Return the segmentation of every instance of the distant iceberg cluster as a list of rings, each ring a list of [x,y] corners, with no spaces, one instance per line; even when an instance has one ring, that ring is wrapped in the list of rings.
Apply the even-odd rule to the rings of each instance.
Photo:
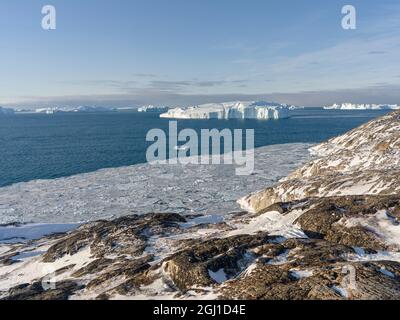
[[[184,108],[180,107],[168,110],[169,111],[159,116],[162,118],[185,119],[260,119],[265,120],[286,118],[290,117],[290,109],[294,107],[275,103],[261,102],[247,102],[239,101],[237,102],[214,103],[195,106]]]
[[[347,103],[344,103],[340,104],[334,104],[330,106],[325,106],[324,109],[327,110],[399,110],[400,106],[398,105],[378,104],[359,104]]]
[[[39,108],[34,111],[37,113],[49,114],[62,113],[79,113],[100,112],[109,112],[115,110],[113,109],[104,107],[90,106],[80,106],[76,108],[70,108],[64,107],[66,108],[60,107],[53,107]]]
[[[143,106],[138,108],[137,111],[140,112],[166,112],[170,109],[168,107],[164,106],[157,106],[150,105],[146,106]]]
[[[7,115],[12,115],[14,114],[14,110],[13,109],[0,107],[0,116]]]

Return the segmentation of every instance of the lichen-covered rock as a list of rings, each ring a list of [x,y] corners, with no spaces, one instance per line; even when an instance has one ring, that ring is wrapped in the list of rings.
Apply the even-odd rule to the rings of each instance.
[[[370,196],[355,196],[316,198],[303,203],[302,208],[305,211],[296,221],[309,237],[325,239],[335,243],[358,247],[363,247],[378,250],[386,250],[391,245],[384,239],[384,234],[380,234],[374,231],[372,225],[354,224],[350,226],[347,222],[365,219],[376,215],[384,211],[387,218],[387,223],[395,225],[399,223],[398,219],[400,210],[400,196]]]
[[[164,263],[164,271],[168,274],[179,289],[186,290],[196,286],[208,286],[219,283],[210,276],[210,272],[223,272],[228,277],[233,277],[239,273],[246,265],[252,261],[252,255],[251,250],[270,242],[274,240],[274,237],[271,238],[264,234],[252,236],[246,235],[220,239],[214,239],[203,242],[198,241],[185,249],[169,257]]]
[[[95,223],[91,223],[83,226],[52,246],[43,257],[43,262],[52,262],[66,255],[72,255],[78,252],[83,248],[89,245],[92,253],[99,257],[103,256],[105,253],[110,254],[114,253],[131,255],[132,256],[140,256],[143,252],[146,246],[146,240],[150,235],[159,233],[160,231],[164,232],[166,228],[172,229],[176,228],[177,224],[185,222],[185,218],[177,214],[150,214],[143,216],[136,216],[138,215],[124,217],[111,221],[100,221]]]
[[[178,222],[175,215],[151,215],[129,218],[122,225],[120,220],[97,223],[77,230],[61,239],[48,239],[53,243],[45,254],[33,258],[27,262],[14,262],[12,271],[26,277],[25,270],[31,272],[40,265],[57,265],[58,270],[44,276],[53,277],[55,288],[45,289],[42,285],[43,276],[31,278],[31,282],[16,283],[0,294],[5,299],[134,299],[138,298],[185,299],[197,298],[226,299],[400,299],[400,260],[394,252],[392,261],[389,251],[387,256],[380,256],[376,249],[377,240],[363,242],[363,249],[354,247],[360,239],[354,235],[356,242],[328,236],[337,227],[338,221],[354,216],[369,216],[383,208],[397,212],[394,206],[398,199],[391,197],[339,198],[312,199],[297,203],[281,204],[283,218],[294,210],[301,210],[314,216],[314,221],[308,216],[301,216],[295,223],[311,230],[308,238],[287,238],[262,232],[247,234],[231,235],[232,227],[222,231],[212,225],[195,226],[187,229],[185,223]],[[119,240],[129,247],[137,244],[136,237],[130,236],[143,234],[144,248],[139,252],[132,250],[115,250],[113,246],[105,246],[99,250],[93,244],[96,235],[111,231],[109,226],[113,226],[111,235],[114,241]],[[66,247],[66,243],[75,248],[71,239],[84,239],[83,235],[87,236],[87,245],[76,253]],[[81,256],[88,261],[75,261],[75,257],[88,250],[91,254]],[[42,260],[51,252],[54,261]],[[237,231],[245,230],[246,223],[245,219]],[[3,272],[0,276],[0,284],[8,275]],[[352,203],[365,210],[356,210]],[[53,252],[64,252],[55,257]],[[153,226],[157,231],[148,232]],[[120,232],[115,226],[123,226]],[[342,228],[351,234],[353,230]],[[51,248],[67,248],[60,251]],[[353,288],[351,280],[356,284]],[[232,222],[238,218],[234,216]]]
[[[345,252],[350,253],[353,249],[349,247],[331,244],[323,240],[296,240],[283,243],[284,248],[292,248],[285,261],[275,264],[273,260],[262,260],[257,262],[250,271],[243,272],[240,276],[225,283],[220,290],[222,299],[242,299],[251,300],[255,299],[280,300],[368,299],[400,299],[400,289],[397,275],[400,270],[400,263],[383,261],[366,263],[360,262],[349,262],[344,258]]]
[[[83,288],[83,286],[73,281],[64,281],[58,282],[56,288],[44,289],[46,288],[41,281],[30,284],[24,284],[14,287],[10,289],[8,295],[4,300],[65,300],[69,298],[73,293]]]

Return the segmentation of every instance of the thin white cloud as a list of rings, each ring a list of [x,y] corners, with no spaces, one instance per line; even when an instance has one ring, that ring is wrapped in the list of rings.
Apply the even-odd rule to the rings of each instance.
[[[147,89],[138,89],[128,94],[98,95],[59,96],[49,97],[25,97],[21,98],[17,101],[0,101],[0,105],[31,107],[46,106],[68,106],[91,105],[120,107],[131,106],[138,106],[148,104],[176,106],[184,106],[214,102],[220,102],[238,100],[265,100],[298,105],[313,106],[321,106],[336,103],[346,102],[363,103],[379,103],[400,104],[400,86],[380,84],[372,86],[349,89],[293,92],[292,93],[282,92],[278,92],[254,94],[180,94]]]

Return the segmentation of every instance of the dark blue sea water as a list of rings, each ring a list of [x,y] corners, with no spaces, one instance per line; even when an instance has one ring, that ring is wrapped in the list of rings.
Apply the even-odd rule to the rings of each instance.
[[[113,113],[47,115],[39,114],[26,114],[0,118],[0,186],[37,179],[49,179],[94,171],[102,168],[123,166],[146,162],[145,153],[149,144],[144,140],[149,129],[160,128],[168,132],[168,119],[160,119],[157,113]],[[297,110],[292,118],[273,121],[243,120],[186,120],[178,122],[178,129],[190,128],[200,132],[201,129],[220,129],[228,128],[255,129],[255,146],[259,147],[268,145],[298,142],[314,143],[323,141],[343,133],[385,113],[384,111],[344,111],[313,109]]]

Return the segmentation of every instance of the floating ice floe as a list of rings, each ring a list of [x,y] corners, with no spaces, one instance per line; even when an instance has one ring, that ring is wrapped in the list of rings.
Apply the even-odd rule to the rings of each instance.
[[[289,144],[263,147],[255,150],[255,170],[252,176],[236,176],[234,165],[191,165],[141,164],[120,168],[104,169],[94,172],[50,180],[36,180],[0,188],[0,224],[15,223],[77,223],[117,217],[133,214],[143,214],[151,212],[172,212],[185,214],[222,215],[240,210],[236,200],[254,190],[262,189],[276,182],[295,168],[309,159],[308,149],[310,144]]]

